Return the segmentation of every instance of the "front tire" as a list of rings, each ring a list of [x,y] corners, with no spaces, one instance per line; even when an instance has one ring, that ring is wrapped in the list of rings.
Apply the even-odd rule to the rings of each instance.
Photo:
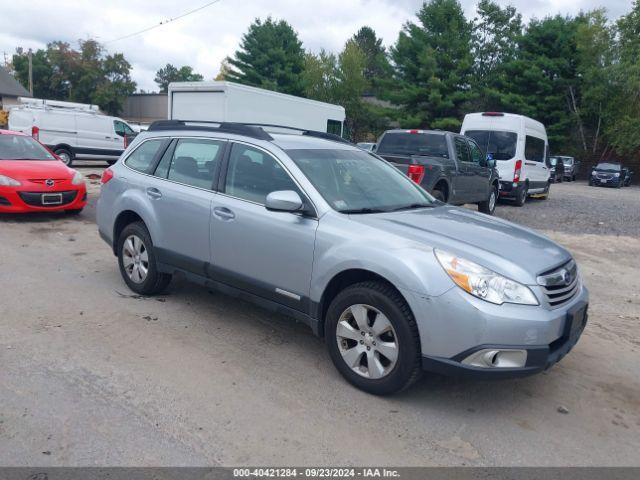
[[[127,285],[134,292],[141,295],[152,295],[161,293],[171,281],[171,275],[159,272],[151,238],[146,226],[141,222],[136,222],[126,226],[120,234],[117,245],[118,259],[121,274]]]
[[[478,202],[478,210],[483,213],[490,215],[494,214],[496,208],[499,192],[498,185],[492,185],[491,191],[487,200],[482,202]]]
[[[415,320],[409,307],[398,291],[386,283],[375,281],[370,281],[351,285],[339,293],[331,303],[326,314],[325,335],[330,356],[335,366],[345,379],[358,388],[372,394],[381,395],[391,394],[407,388],[419,378],[421,373],[421,360],[419,334]]]

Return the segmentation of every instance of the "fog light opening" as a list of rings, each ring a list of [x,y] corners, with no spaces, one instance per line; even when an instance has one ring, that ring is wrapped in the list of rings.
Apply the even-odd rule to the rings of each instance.
[[[505,368],[521,368],[526,365],[527,355],[527,350],[509,349],[483,349],[472,354],[463,360],[462,364],[476,367],[492,369]]]

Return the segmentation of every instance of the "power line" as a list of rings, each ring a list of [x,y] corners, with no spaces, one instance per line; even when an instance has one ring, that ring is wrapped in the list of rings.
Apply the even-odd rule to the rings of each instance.
[[[172,22],[180,19],[204,9],[210,6],[219,2],[221,0],[214,0],[193,10],[184,13],[176,17],[165,20],[159,23],[146,28],[124,36],[113,39],[103,43],[108,44],[136,36]]]

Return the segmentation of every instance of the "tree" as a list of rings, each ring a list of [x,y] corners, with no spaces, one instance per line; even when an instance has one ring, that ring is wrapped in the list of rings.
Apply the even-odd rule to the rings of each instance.
[[[391,56],[394,63],[396,90],[389,95],[389,99],[402,106],[400,122],[404,126],[450,129],[456,130],[460,127],[464,104],[471,98],[470,86],[473,61],[471,53],[471,25],[465,18],[458,0],[432,0],[425,3],[417,14],[418,24],[409,21],[403,28],[395,45],[391,50]]]
[[[472,38],[472,50],[474,58],[474,70],[473,88],[476,93],[476,100],[473,110],[490,110],[496,108],[496,97],[500,96],[496,89],[496,84],[504,73],[504,64],[514,60],[517,54],[518,44],[523,30],[522,17],[512,5],[502,8],[492,0],[481,0],[477,7],[477,16],[473,19]]]
[[[270,16],[264,22],[256,18],[242,38],[240,49],[236,51],[234,57],[227,60],[231,68],[225,77],[230,81],[264,88],[294,95],[301,95],[304,90],[302,75],[305,63],[305,54],[296,32],[288,23],[282,20],[275,22]]]
[[[165,93],[168,91],[168,85],[172,82],[182,82],[203,81],[203,75],[194,72],[192,67],[188,66],[183,66],[178,69],[171,64],[167,63],[165,67],[158,70],[155,77],[154,81],[160,87],[160,92]]]
[[[305,68],[302,76],[304,89],[304,95],[309,98],[325,102],[335,102],[339,96],[338,92],[339,74],[338,62],[336,56],[323,50],[317,55],[308,52],[305,56]]]
[[[230,71],[230,67],[227,59],[226,58],[222,60],[219,71],[214,80],[218,81],[222,81],[226,80],[228,75]]]
[[[368,83],[368,90],[377,90],[380,86],[383,80],[389,78],[392,72],[391,66],[388,60],[386,50],[382,44],[382,39],[378,38],[374,30],[367,26],[363,26],[352,38],[353,42],[358,46],[364,55],[365,59],[364,76]]]
[[[34,53],[33,58],[34,95],[45,99],[68,100],[98,105],[109,114],[118,114],[126,98],[135,91],[136,84],[130,77],[131,66],[121,53],[107,55],[104,49],[97,41],[89,39],[79,42],[79,49],[75,50],[66,42],[55,41],[48,44],[46,50],[39,50]],[[17,78],[21,81],[28,77],[28,65],[22,49],[17,49],[13,62]]]
[[[637,154],[640,148],[640,88],[640,1],[636,0],[631,11],[617,21],[618,42],[615,46],[617,56],[615,64],[611,70],[614,83],[614,94],[609,99],[607,116],[609,120],[605,130],[612,147],[620,154],[625,155]]]

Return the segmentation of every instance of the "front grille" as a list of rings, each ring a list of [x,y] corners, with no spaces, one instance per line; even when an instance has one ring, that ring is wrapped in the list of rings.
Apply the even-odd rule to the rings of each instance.
[[[558,268],[540,275],[537,280],[543,291],[550,306],[554,308],[560,307],[568,302],[578,293],[580,282],[577,266],[574,260],[573,260]]]
[[[53,208],[63,206],[72,203],[75,199],[77,195],[78,191],[64,191],[60,192],[19,192],[19,195],[24,202],[28,205],[32,206],[45,207],[49,207]],[[58,204],[50,205],[42,203],[42,194],[62,194],[62,203]]]
[[[29,182],[45,185],[47,180],[53,180],[54,184],[54,186],[59,184],[59,183],[67,181],[67,179],[58,179],[54,178],[52,179],[30,179]]]

